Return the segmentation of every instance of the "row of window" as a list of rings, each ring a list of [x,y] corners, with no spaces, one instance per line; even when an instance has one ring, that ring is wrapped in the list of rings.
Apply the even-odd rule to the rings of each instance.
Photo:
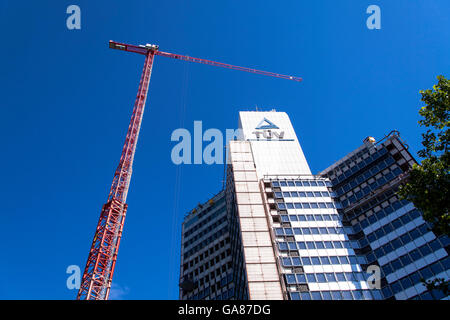
[[[348,205],[356,202],[367,195],[373,191],[375,191],[385,184],[386,183],[392,180],[403,172],[402,171],[399,167],[397,167],[392,171],[388,172],[386,175],[382,176],[355,193],[347,198],[348,199],[342,200],[343,207],[344,206],[349,206]]]
[[[281,180],[279,181],[272,181],[272,186],[275,187],[295,187],[293,186],[302,187],[311,187],[324,186],[331,187],[331,183],[329,181],[325,180],[326,181],[320,180],[284,180],[286,181]]]
[[[348,178],[360,170],[362,170],[378,159],[384,155],[388,152],[387,149],[383,148],[368,157],[348,170],[345,171],[336,178],[331,181],[333,185],[336,185]],[[340,168],[342,168],[346,165],[345,164],[341,164]]]
[[[216,232],[206,239],[205,239],[201,242],[189,250],[183,255],[183,259],[187,261],[188,257],[196,253],[204,247],[208,245],[228,232],[228,226],[226,225],[221,229]]]
[[[186,261],[183,265],[183,270],[185,271],[189,268],[187,267],[192,267],[205,259],[207,259],[209,256],[218,255],[220,254],[219,250],[220,250],[230,243],[230,239],[231,238],[227,237],[209,248],[210,249],[206,250],[202,253],[189,261]],[[229,255],[230,254],[229,250],[231,250],[228,245],[226,250],[226,254]]]
[[[227,220],[227,217],[225,216],[214,222],[214,223],[200,231],[200,232],[189,238],[189,240],[186,239],[184,243],[184,248],[188,247],[188,246],[204,236],[209,233],[217,227]]]
[[[226,213],[226,208],[224,207],[223,206],[222,210],[218,210],[209,215],[200,221],[197,220],[193,221],[195,219],[188,220],[189,224],[189,226],[187,222],[184,227],[184,237],[186,238],[209,222],[216,219],[219,215]],[[190,228],[187,228],[195,222],[195,221],[199,222],[198,223]],[[220,205],[216,204],[216,208]]]
[[[382,161],[377,165],[375,165],[369,168],[365,168],[365,172],[361,174],[352,179],[347,183],[336,190],[336,193],[339,197],[362,183],[391,165],[396,161],[391,157],[388,157],[388,158]]]
[[[212,300],[229,300],[233,299],[234,295],[234,287],[224,292],[223,293],[216,296],[211,299]],[[244,300],[246,300],[246,296],[244,296]]]
[[[420,283],[422,278],[426,280],[441,273],[442,272],[450,269],[450,257],[448,256],[443,259],[421,269],[403,278],[398,280],[390,285],[382,289],[383,294],[385,297],[389,297],[409,288]]]
[[[387,275],[392,273],[412,263],[413,262],[418,260],[442,248],[446,244],[441,242],[437,239],[435,239],[427,244],[422,245],[422,246],[411,251],[407,254],[403,255],[387,264],[382,267],[384,274]]]
[[[300,228],[274,228],[275,230],[275,235],[278,236],[284,236],[303,235],[308,235],[331,234],[346,234],[345,229],[342,227],[304,227]]]
[[[390,233],[395,230],[422,216],[418,210],[412,210],[407,212],[401,216],[387,224],[381,226],[377,229],[373,231],[366,236],[370,243]]]
[[[281,215],[281,221],[284,222],[309,221],[339,221],[339,215],[335,214],[314,214],[294,215],[288,214],[290,215]]]
[[[285,274],[285,279],[287,284],[290,285],[296,284],[315,283],[342,282],[347,282],[345,281],[354,282],[366,281],[371,275],[367,273],[361,272],[339,272],[335,273],[331,272],[329,273],[317,273],[295,274]]]
[[[194,223],[198,221],[199,222],[205,215],[209,213],[212,209],[220,207],[225,202],[225,198],[223,195],[214,205],[210,205],[205,209],[200,212],[194,217],[187,221],[184,226],[185,230],[186,232],[188,228],[188,227]],[[206,221],[206,219],[200,222],[202,222],[202,223]]]
[[[195,286],[202,285],[203,285],[204,281],[205,283],[209,281],[209,276],[212,279],[224,272],[226,272],[226,268],[231,268],[230,262],[221,266],[218,266],[217,269],[213,270],[207,268],[213,268],[215,263],[219,263],[221,259],[224,259],[225,257],[216,256],[217,259],[213,259],[206,263],[207,264],[202,265],[195,269],[193,271],[186,275],[188,278],[193,279],[203,272],[204,271],[210,271],[210,273],[199,279],[198,278],[198,282],[195,282]]]
[[[410,298],[412,300],[440,300],[443,298],[445,298],[445,295],[442,290],[437,289],[433,289],[435,290],[429,291],[423,292],[423,293],[414,297]]]
[[[336,197],[336,195],[334,192],[322,191],[312,191],[300,192],[294,191],[290,192],[285,191],[281,192],[275,192],[275,197],[278,198],[299,197],[311,197],[309,198],[316,197]]]
[[[355,166],[351,169],[338,176],[337,178],[332,180],[331,183],[335,186],[346,179],[358,172],[358,171],[365,170],[365,172],[353,178],[347,183],[339,188],[336,192],[339,196],[353,188],[357,185],[368,179],[372,176],[376,174],[380,171],[388,167],[396,161],[389,155],[386,159],[381,161],[376,165],[371,166],[370,164],[365,163],[367,159],[361,162]],[[369,162],[372,163],[375,159]]]
[[[308,265],[335,265],[348,264],[355,265],[359,264],[358,258],[358,257],[352,255],[350,256],[323,256],[301,257],[282,257],[281,260],[283,267],[294,267]],[[360,259],[364,257],[359,257]]]
[[[211,298],[211,300],[229,300],[233,298],[234,296],[234,287],[225,291],[221,294],[216,295],[215,297]],[[189,300],[199,300],[203,299],[207,296],[210,295],[210,290],[211,289],[207,288],[205,290],[189,298],[186,299]]]
[[[395,189],[389,189],[384,192],[373,197],[368,201],[359,206],[358,206],[353,209],[346,212],[344,216],[344,220],[350,220],[355,218],[366,212],[370,209],[375,207],[379,205],[385,201],[396,200],[397,198],[395,194]],[[381,211],[377,212],[377,216],[379,220],[380,219],[387,215],[383,212],[383,208]],[[409,202],[405,200],[401,202],[405,205]],[[378,216],[379,212],[380,216]]]
[[[392,240],[380,247],[376,249],[371,253],[367,255],[368,260],[369,262],[384,256],[397,249],[404,246],[429,232],[428,225],[425,223],[420,226],[404,234],[399,237]]]
[[[353,229],[358,232],[367,227],[379,221],[388,216],[392,213],[409,204],[408,200],[398,200],[385,207],[366,218],[353,225]],[[421,215],[419,211],[415,208],[416,213],[408,213],[413,215],[414,219]]]
[[[298,203],[300,202],[293,203],[289,203],[279,202],[278,204],[277,202],[278,209],[282,210],[289,209],[320,209],[335,208],[339,209],[343,207],[337,202],[335,203],[329,202],[320,202],[316,203],[306,202]]]
[[[229,263],[225,264],[201,278],[197,280],[193,280],[194,284],[194,290],[204,285],[208,285],[213,279],[215,279],[232,268],[232,262],[227,262]],[[215,283],[211,284],[212,292],[213,292],[224,286],[230,282],[232,281],[232,275],[231,273],[219,280],[215,281]],[[186,278],[194,279],[192,273]]]
[[[278,242],[278,247],[280,251],[290,251],[310,249],[340,249],[345,248],[350,249],[353,247],[349,241],[305,241],[307,242],[300,241],[297,242]]]
[[[349,290],[345,291],[324,291],[302,292],[290,292],[290,298],[293,300],[381,300],[382,298],[380,292],[377,290],[354,290],[352,291]]]
[[[376,222],[375,216],[382,217],[377,213],[383,212],[383,218],[385,214],[389,214],[394,212],[394,207],[398,210],[401,205],[401,201],[393,202],[394,206],[390,206],[386,207],[387,210],[382,210],[361,221],[360,223],[353,225],[353,229],[355,233],[359,233],[359,237],[357,234],[356,236],[361,239],[357,242],[359,242],[359,247],[363,248],[376,240],[392,231],[397,229],[415,219],[421,216],[421,213],[416,209],[410,211],[403,214],[403,215],[389,223],[389,222],[379,226],[378,229],[372,232],[365,236],[362,231],[362,227],[366,228],[371,224]]]

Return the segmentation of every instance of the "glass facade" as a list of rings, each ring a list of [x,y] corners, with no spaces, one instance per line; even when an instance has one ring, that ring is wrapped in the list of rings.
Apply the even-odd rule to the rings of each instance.
[[[365,256],[368,264],[381,266],[382,299],[440,299],[447,298],[439,291],[428,292],[420,279],[428,280],[437,277],[446,279],[450,278],[449,241],[447,236],[437,238],[430,229],[431,225],[423,220],[422,215],[410,202],[399,199],[396,192],[407,176],[408,171],[415,162],[397,133],[393,133],[377,144],[366,140],[365,144],[321,173],[322,176],[330,179],[336,198],[343,206],[342,213],[343,224],[347,227],[349,238],[359,245],[354,249],[357,254]]]
[[[235,284],[233,280],[233,272],[231,255],[230,232],[230,225],[228,221],[225,198],[225,192],[223,191],[204,204],[199,205],[186,216],[182,226],[182,238],[180,280],[180,299],[189,300],[212,299],[231,299],[235,298]]]
[[[346,235],[350,230],[342,224],[340,213],[340,204],[334,200],[336,196],[332,189],[330,180],[317,177],[298,177],[272,178],[268,175],[264,180],[267,203],[271,213],[273,238],[276,246],[280,274],[282,275],[285,298],[295,300],[365,300],[381,299],[381,292],[368,283],[369,274],[365,272],[362,266],[367,264],[365,257],[356,255],[354,248],[356,244]]]

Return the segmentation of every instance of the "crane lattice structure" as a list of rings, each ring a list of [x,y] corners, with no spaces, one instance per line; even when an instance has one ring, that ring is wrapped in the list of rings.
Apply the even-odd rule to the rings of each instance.
[[[82,300],[108,300],[115,266],[127,209],[126,201],[132,173],[132,166],[144,111],[153,64],[155,55],[163,56],[185,61],[221,67],[296,81],[302,81],[300,77],[291,76],[248,68],[182,55],[159,51],[159,46],[150,44],[137,46],[113,41],[109,41],[109,48],[141,54],[146,56],[132,115],[118,167],[115,172],[108,198],[102,209],[84,271],[77,299]]]

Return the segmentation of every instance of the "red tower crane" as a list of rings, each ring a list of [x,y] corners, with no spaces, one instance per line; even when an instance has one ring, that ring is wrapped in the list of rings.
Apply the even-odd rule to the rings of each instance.
[[[115,172],[107,202],[103,205],[83,275],[77,299],[82,300],[108,300],[113,275],[125,219],[127,208],[126,200],[132,173],[132,166],[146,101],[153,63],[155,55],[163,56],[190,62],[194,62],[264,75],[301,82],[301,78],[243,67],[187,56],[159,51],[159,46],[148,44],[139,46],[109,41],[109,48],[142,54],[146,56],[136,99],[118,167]]]

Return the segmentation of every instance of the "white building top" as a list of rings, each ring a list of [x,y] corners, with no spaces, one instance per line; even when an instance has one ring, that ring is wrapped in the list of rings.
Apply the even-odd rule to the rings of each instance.
[[[244,111],[239,113],[239,127],[242,131],[244,140],[250,141],[257,172],[260,179],[267,175],[290,175],[294,174],[301,175],[310,175],[311,172],[292,125],[288,116],[285,112],[281,112],[271,111],[267,112],[253,111]]]

